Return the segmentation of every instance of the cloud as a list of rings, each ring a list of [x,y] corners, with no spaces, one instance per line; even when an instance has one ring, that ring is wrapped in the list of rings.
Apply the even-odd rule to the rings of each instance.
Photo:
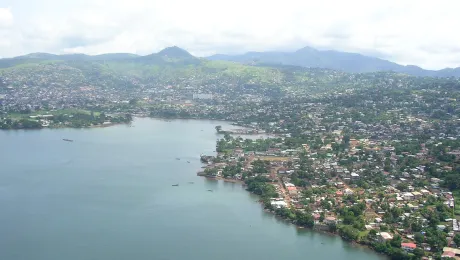
[[[9,27],[13,25],[13,16],[10,9],[8,8],[0,8],[0,28],[5,28]]]
[[[457,14],[460,4],[457,0],[404,0],[371,1],[367,0],[324,0],[320,1],[298,0],[269,1],[261,0],[168,0],[71,0],[67,1],[55,0],[29,1],[25,0],[4,0],[6,6],[0,6],[0,56],[9,57],[32,52],[72,53],[79,52],[94,54],[110,52],[134,52],[138,54],[146,54],[158,51],[167,46],[177,45],[186,49],[195,55],[208,55],[216,53],[241,53],[249,51],[292,50],[306,46],[375,55],[403,64],[413,64],[432,69],[460,66],[460,36],[454,32],[460,25],[460,19]]]
[[[13,43],[11,40],[11,36],[10,32],[14,22],[13,18],[13,14],[12,14],[10,9],[8,8],[0,8],[0,49],[5,49],[10,48]],[[0,58],[2,55],[1,50],[0,52]]]

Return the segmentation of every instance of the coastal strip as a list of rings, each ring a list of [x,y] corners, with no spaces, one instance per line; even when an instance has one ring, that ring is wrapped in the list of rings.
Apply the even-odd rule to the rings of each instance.
[[[393,259],[421,259],[428,256],[440,256],[432,253],[431,244],[442,246],[444,242],[420,242],[420,238],[412,235],[396,222],[391,222],[392,214],[408,221],[410,216],[417,213],[418,206],[424,201],[436,205],[439,212],[451,213],[448,207],[440,203],[448,203],[452,197],[450,193],[438,193],[434,190],[422,189],[412,189],[412,193],[404,190],[408,188],[397,181],[394,185],[383,185],[379,187],[363,187],[363,178],[355,171],[351,172],[334,162],[334,157],[329,150],[322,147],[313,148],[308,144],[299,143],[292,145],[288,138],[245,139],[226,134],[216,142],[216,156],[201,155],[200,159],[205,166],[197,175],[218,180],[240,183],[250,192],[260,196],[260,202],[266,212],[270,212],[277,217],[295,225],[299,228],[307,228],[320,232],[336,235],[353,244],[366,247],[389,256]],[[409,222],[409,227],[414,230],[423,226],[422,218],[418,216],[419,222]],[[367,146],[364,140],[349,139],[353,148],[359,145]],[[456,223],[455,219],[447,219],[445,223]],[[382,208],[390,202],[393,208]],[[449,252],[450,248],[445,246],[440,249]],[[447,226],[437,224],[438,230]],[[405,212],[399,208],[406,204]],[[400,201],[400,206],[396,206],[396,201]]]

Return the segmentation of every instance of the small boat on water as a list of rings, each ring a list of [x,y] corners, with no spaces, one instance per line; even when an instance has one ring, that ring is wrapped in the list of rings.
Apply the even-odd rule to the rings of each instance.
[[[190,163],[190,161],[187,161],[187,163]]]
[[[208,190],[206,191],[213,192],[213,190],[212,190]]]
[[[176,160],[180,160],[180,158],[176,158]]]
[[[72,142],[74,141],[70,139],[62,139],[63,141]]]
[[[174,184],[171,186],[175,186],[176,187],[180,185],[178,184]]]

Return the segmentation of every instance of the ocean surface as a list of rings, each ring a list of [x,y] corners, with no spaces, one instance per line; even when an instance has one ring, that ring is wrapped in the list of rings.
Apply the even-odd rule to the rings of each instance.
[[[184,120],[168,121],[153,119],[136,119],[132,127],[121,125],[106,128],[41,130],[33,131],[0,131],[0,260],[115,260],[119,259],[180,260],[221,260],[320,259],[345,259],[362,260],[385,259],[369,250],[348,244],[337,237],[306,230],[300,230],[264,212],[257,202],[257,197],[248,193],[238,184],[205,179],[195,175],[201,166],[199,159],[200,153],[213,154],[217,137],[214,127],[219,124],[226,129],[229,125],[221,122]],[[73,139],[75,142],[64,142],[63,138]]]

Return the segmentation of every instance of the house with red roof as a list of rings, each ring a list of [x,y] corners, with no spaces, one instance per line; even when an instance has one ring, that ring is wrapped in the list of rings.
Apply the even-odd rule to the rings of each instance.
[[[401,243],[401,248],[409,252],[411,252],[418,246],[414,243]]]
[[[455,253],[450,251],[447,251],[443,253],[441,257],[442,258],[455,258],[456,254]]]
[[[294,186],[290,186],[286,188],[288,189],[288,191],[291,196],[297,195],[297,188]]]

